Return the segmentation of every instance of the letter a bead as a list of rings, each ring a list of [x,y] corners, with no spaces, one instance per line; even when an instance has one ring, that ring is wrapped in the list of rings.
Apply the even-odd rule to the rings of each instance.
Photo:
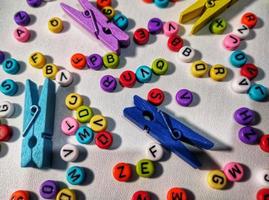
[[[226,186],[227,182],[226,176],[225,175],[222,171],[218,170],[213,170],[208,173],[207,180],[209,186],[214,189],[219,189],[219,190],[224,188]]]
[[[18,61],[12,58],[9,58],[5,60],[2,65],[3,66],[3,70],[7,73],[9,74],[13,74],[13,75],[18,73],[20,69],[20,65]]]
[[[175,187],[173,188],[171,188],[167,193],[167,200],[177,200],[175,199],[183,200],[187,200],[187,194],[185,190],[181,188]]]
[[[61,19],[57,17],[55,17],[51,18],[48,22],[48,28],[51,32],[56,33],[60,33],[63,29],[63,23]]]
[[[132,176],[132,170],[131,166],[127,163],[125,163],[121,162],[117,164],[113,167],[113,177],[118,181],[122,182],[126,182],[130,180]]]
[[[235,182],[240,181],[243,179],[244,175],[244,169],[242,165],[238,163],[234,162],[230,162],[225,165],[224,170],[223,168],[224,173],[229,181]]]
[[[154,165],[152,161],[147,159],[143,159],[139,161],[136,165],[136,171],[137,173],[140,177],[149,178],[154,174],[155,169]]]
[[[57,195],[56,198],[56,200],[62,200],[66,199],[71,200],[76,200],[76,196],[74,191],[70,189],[66,188],[65,188],[61,190],[60,190]]]
[[[30,39],[31,33],[27,28],[21,26],[21,27],[16,28],[13,34],[16,40],[18,40],[20,42],[26,42]]]

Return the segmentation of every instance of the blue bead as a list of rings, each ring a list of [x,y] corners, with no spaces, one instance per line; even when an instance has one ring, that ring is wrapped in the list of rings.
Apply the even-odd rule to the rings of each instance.
[[[155,0],[154,3],[155,3],[157,7],[162,8],[166,8],[168,6],[169,2],[169,0]]]
[[[5,55],[4,52],[0,51],[0,64],[2,64],[3,63],[5,59]]]
[[[119,13],[115,15],[113,19],[113,21],[120,29],[125,30],[128,26],[128,18],[122,14],[120,13]]]
[[[235,51],[231,54],[230,59],[230,61],[232,65],[239,68],[240,67],[244,65],[245,63],[246,65],[247,60],[247,56],[244,52],[240,51]]]
[[[4,94],[8,96],[12,96],[16,94],[18,90],[18,86],[17,83],[10,79],[7,79],[3,81],[0,86],[0,91]]]
[[[263,101],[267,99],[265,98],[267,98],[269,94],[268,93],[268,88],[267,88],[264,86],[260,84],[253,84],[250,88],[248,92],[249,97],[253,100],[256,101]]]
[[[8,58],[10,59],[6,59],[3,63],[3,69],[6,73],[11,74],[17,74],[20,69],[20,65],[19,65],[18,61],[12,58]]]
[[[84,144],[88,144],[92,142],[94,137],[94,135],[92,129],[87,126],[81,126],[77,131],[75,135],[76,137],[76,139],[79,143]]]
[[[68,169],[66,173],[66,177],[68,182],[69,183],[73,185],[78,185],[82,183],[84,181],[85,177],[85,172],[83,168],[77,166],[73,166]]]
[[[143,65],[139,67],[136,71],[136,77],[139,82],[144,83],[149,82],[151,79],[152,75],[152,71],[150,67]]]

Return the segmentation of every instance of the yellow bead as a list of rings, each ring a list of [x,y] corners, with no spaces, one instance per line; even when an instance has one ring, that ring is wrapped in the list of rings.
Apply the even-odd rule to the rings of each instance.
[[[202,60],[198,60],[198,61],[193,62],[191,68],[191,72],[194,77],[201,77],[205,76],[208,71],[208,65],[204,62]]]
[[[102,8],[101,12],[109,19],[112,19],[115,15],[115,11],[111,6],[107,6],[103,8]]]
[[[42,68],[46,63],[46,59],[44,55],[42,53],[38,52],[35,52],[31,54],[28,60],[29,60],[29,64],[34,67],[37,68]]]
[[[104,131],[107,127],[107,122],[106,118],[101,115],[96,115],[92,117],[90,121],[90,128],[95,132],[99,132]]]
[[[43,70],[43,76],[47,78],[54,79],[55,79],[55,77],[58,71],[58,67],[56,65],[52,64],[47,64],[43,67],[42,72]]]
[[[60,190],[57,195],[56,198],[56,200],[76,200],[76,196],[74,191],[70,189],[66,188],[65,188],[61,190]]]
[[[79,94],[75,93],[71,93],[66,97],[65,102],[65,103],[68,109],[73,110],[77,109],[79,107],[83,104],[83,100],[81,96]]]
[[[90,122],[91,117],[92,119],[93,113],[93,112],[91,108],[85,105],[81,106],[76,109],[76,117],[79,122],[84,123]]]
[[[212,67],[210,70],[210,76],[213,80],[217,81],[221,81],[225,79],[228,73],[228,72],[227,68],[222,65],[218,64],[217,64],[213,66]]]
[[[48,28],[51,32],[56,33],[58,33],[62,31],[63,27],[63,23],[61,19],[57,17],[55,17],[51,18],[48,22]]]
[[[227,183],[227,179],[224,173],[220,170],[213,170],[208,173],[207,179],[208,185],[214,189],[219,189],[219,190],[224,188],[225,187]]]

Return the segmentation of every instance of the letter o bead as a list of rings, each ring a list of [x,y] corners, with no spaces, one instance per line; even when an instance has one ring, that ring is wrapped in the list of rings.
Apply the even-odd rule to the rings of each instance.
[[[57,195],[56,198],[56,200],[63,200],[64,198],[68,198],[68,200],[76,200],[76,195],[74,191],[70,189],[66,188],[65,188],[61,190],[60,190]]]
[[[132,176],[132,169],[130,164],[122,162],[121,162],[117,164],[113,167],[113,177],[118,181],[122,182],[126,182],[130,180]]]
[[[62,31],[64,26],[63,25],[63,21],[58,17],[55,17],[51,18],[48,22],[48,28],[51,32],[56,33],[60,33]]]
[[[3,67],[3,69],[6,73],[15,75],[16,74],[18,73],[20,69],[20,65],[18,61],[16,59],[12,58],[9,58],[5,60],[2,65]]]
[[[222,189],[226,186],[227,182],[227,179],[225,175],[222,171],[218,170],[213,170],[209,172],[207,177],[207,181],[209,186],[214,189],[218,189],[218,190]]]
[[[58,187],[56,182],[52,180],[46,180],[48,181],[44,181],[41,185],[39,189],[40,196],[45,199],[55,199],[57,195],[58,191]]]
[[[149,178],[154,174],[155,170],[154,164],[151,160],[145,159],[143,159],[139,161],[138,162],[136,165],[136,171],[137,173],[140,177]]]
[[[21,26],[17,28],[16,28],[14,32],[13,33],[14,36],[17,41],[22,42],[26,42],[30,39],[31,33],[28,29],[22,26]]]

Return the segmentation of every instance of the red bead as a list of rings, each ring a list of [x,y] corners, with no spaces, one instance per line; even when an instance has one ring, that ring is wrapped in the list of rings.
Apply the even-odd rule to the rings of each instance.
[[[253,13],[250,12],[246,13],[242,16],[241,21],[242,24],[244,24],[249,28],[253,28],[256,24],[258,19],[257,16]]]
[[[173,187],[175,188],[172,188],[168,191],[167,196],[167,200],[177,200],[175,199],[183,200],[187,200],[187,194],[185,190],[181,188]]]
[[[163,91],[158,88],[154,88],[150,90],[147,97],[147,100],[151,103],[158,106],[159,105],[161,105],[164,100],[165,96]]]
[[[151,200],[150,194],[148,192],[144,191],[138,191],[134,193],[131,200]]]
[[[83,69],[86,65],[86,58],[83,54],[79,53],[75,53],[77,54],[72,55],[70,62],[71,60],[71,64],[74,68],[79,69]]]
[[[111,0],[97,0],[96,3],[98,8],[100,9],[107,6],[111,6]]]
[[[256,199],[259,200],[265,200],[269,199],[269,188],[263,188],[259,190],[256,195]]]
[[[134,33],[133,38],[136,43],[136,44],[141,45],[143,45],[147,43],[149,39],[149,33],[147,29],[143,28],[141,28],[137,29]]]
[[[136,82],[136,76],[134,72],[130,70],[125,70],[127,71],[122,72],[119,78],[119,81],[122,86],[122,87],[126,87],[130,88],[134,86]]]
[[[178,52],[183,46],[183,40],[180,36],[176,35],[171,35],[173,36],[170,36],[167,43],[168,47],[171,51]]]
[[[132,170],[130,164],[121,162],[121,163],[116,164],[113,168],[113,175],[115,179],[121,182],[125,182],[130,180],[132,175]]]
[[[107,149],[111,146],[113,142],[113,138],[111,133],[105,131],[97,133],[96,137],[95,138],[95,143],[99,148],[103,149]]]
[[[241,75],[246,77],[250,80],[254,79],[258,74],[258,68],[253,64],[248,63],[244,65],[240,68],[240,73]]]
[[[152,0],[142,0],[146,3],[152,3],[154,1]]]
[[[19,190],[15,192],[11,195],[10,200],[29,200],[29,196],[30,196],[28,191]]]
[[[0,141],[8,141],[10,138],[12,134],[12,130],[11,129],[8,125],[2,124],[0,124]]]
[[[265,135],[263,135],[260,140],[260,144],[259,144],[261,149],[265,152],[269,153],[269,134]]]

